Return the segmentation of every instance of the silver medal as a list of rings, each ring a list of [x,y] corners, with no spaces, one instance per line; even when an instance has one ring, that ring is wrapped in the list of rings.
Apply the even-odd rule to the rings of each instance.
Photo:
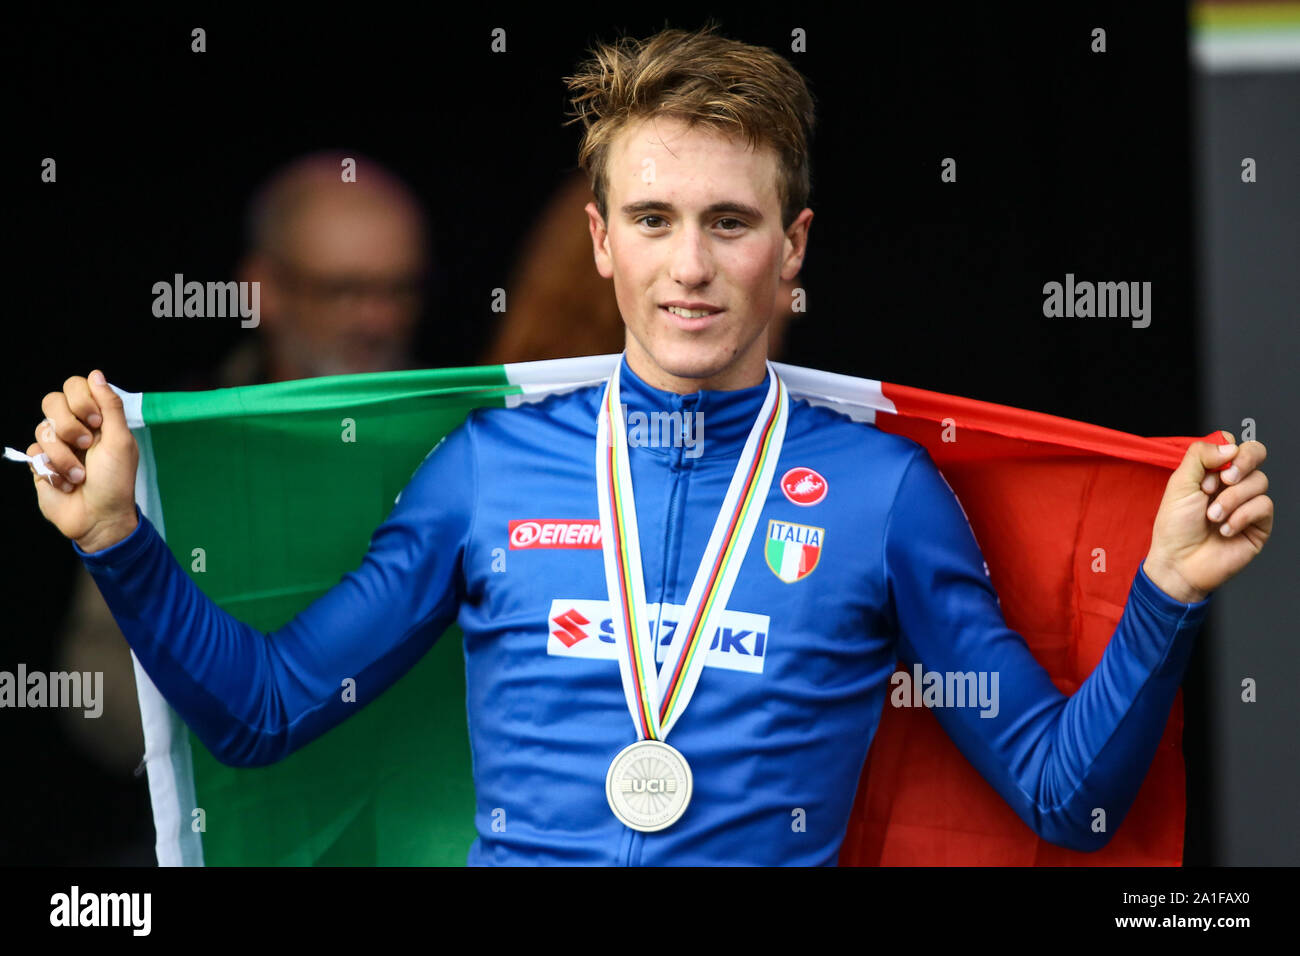
[[[609,804],[616,817],[630,828],[644,832],[654,832],[669,827],[683,815],[691,798],[693,781],[689,764],[679,751],[662,741],[646,739],[631,743],[615,756],[607,772],[606,791]]]

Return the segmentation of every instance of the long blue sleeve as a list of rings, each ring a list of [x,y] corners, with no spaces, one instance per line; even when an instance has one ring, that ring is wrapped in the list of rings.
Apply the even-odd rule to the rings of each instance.
[[[327,731],[376,698],[416,663],[454,619],[464,590],[461,560],[472,523],[474,463],[467,425],[453,431],[421,464],[385,521],[374,533],[363,563],[281,628],[267,634],[246,625],[218,607],[185,572],[151,523],[139,514],[139,525],[126,539],[92,554],[72,544],[97,584],[133,652],[164,697],[219,761],[236,766],[258,766],[276,762]],[[343,681],[355,679],[355,701],[344,701]]]
[[[920,448],[910,463],[889,517],[885,543],[886,578],[898,619],[900,656],[910,665],[920,663],[926,672],[998,674],[997,715],[984,717],[977,706],[935,708],[936,717],[970,762],[1037,834],[1053,843],[1084,852],[1101,848],[1120,826],[1153,760],[1209,600],[1187,605],[1168,597],[1138,568],[1122,618],[1098,666],[1072,696],[1061,695],[1020,636],[1007,627],[980,552],[961,506],[926,452]],[[1105,810],[1105,832],[1093,832],[1094,810]]]

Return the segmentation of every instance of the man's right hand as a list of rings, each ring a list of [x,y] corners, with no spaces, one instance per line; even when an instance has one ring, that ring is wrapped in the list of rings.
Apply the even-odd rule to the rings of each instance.
[[[96,370],[87,378],[76,376],[67,379],[62,390],[46,394],[41,405],[46,418],[36,428],[37,441],[26,450],[32,458],[43,452],[49,456],[49,467],[57,472],[52,481],[33,472],[41,512],[65,536],[76,541],[83,551],[92,552],[106,548],[128,536],[137,527],[134,499],[135,475],[140,452],[126,422],[122,400],[108,385],[101,371]]]

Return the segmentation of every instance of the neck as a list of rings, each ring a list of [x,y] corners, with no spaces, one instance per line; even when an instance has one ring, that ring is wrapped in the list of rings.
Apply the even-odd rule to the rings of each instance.
[[[645,383],[655,388],[680,394],[687,394],[703,390],[731,391],[751,387],[762,383],[767,377],[766,356],[766,330],[744,353],[737,356],[725,367],[698,377],[676,375],[660,366],[654,359],[629,333],[626,337],[625,348],[628,365]]]

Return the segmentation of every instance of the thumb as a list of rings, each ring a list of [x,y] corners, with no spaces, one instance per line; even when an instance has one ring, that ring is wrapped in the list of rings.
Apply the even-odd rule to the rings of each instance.
[[[102,440],[113,447],[121,447],[130,441],[130,433],[126,420],[122,399],[109,385],[101,370],[96,369],[87,378],[93,397],[100,410],[103,419],[101,424]]]
[[[1198,491],[1207,473],[1220,471],[1228,465],[1237,452],[1238,446],[1230,433],[1223,431],[1210,433],[1204,440],[1193,442],[1188,448],[1182,461],[1170,480],[1171,488],[1183,492]]]

